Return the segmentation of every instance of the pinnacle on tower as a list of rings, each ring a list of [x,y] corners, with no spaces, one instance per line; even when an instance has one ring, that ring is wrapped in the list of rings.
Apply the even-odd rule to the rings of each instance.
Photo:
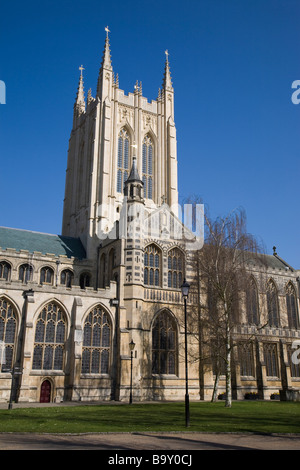
[[[166,50],[165,53],[166,57],[164,74],[163,83],[162,85],[163,89],[167,89],[171,91],[173,91],[173,87],[172,85],[170,69],[168,57],[169,55],[168,50]]]
[[[83,73],[82,73],[84,69],[82,65],[79,68],[80,72],[81,70],[79,81],[76,98],[75,104],[75,108],[78,113],[79,114],[83,114],[81,113],[85,112],[85,98],[84,94],[83,77]]]
[[[108,27],[109,26],[105,27],[106,35],[105,46],[104,48],[102,61],[101,68],[112,70],[111,56],[110,51],[109,37],[108,34],[110,31]]]
[[[105,92],[103,88],[104,84],[104,75],[105,77],[104,71],[106,71],[106,73],[111,74],[111,80],[113,79],[112,75],[113,73],[110,50],[109,38],[108,34],[110,31],[108,27],[109,26],[105,27],[106,35],[105,43],[102,60],[99,73],[97,87],[97,96],[98,96],[102,99],[104,92],[104,99],[107,94],[107,89]]]

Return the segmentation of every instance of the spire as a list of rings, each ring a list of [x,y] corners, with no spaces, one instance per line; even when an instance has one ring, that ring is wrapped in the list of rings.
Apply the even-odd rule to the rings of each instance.
[[[111,70],[112,70],[111,58],[110,49],[109,38],[108,34],[110,31],[107,25],[105,28],[106,34],[105,45],[103,53],[103,57],[102,61],[101,68],[105,68]]]
[[[79,81],[76,98],[75,105],[76,111],[77,109],[78,114],[83,114],[81,113],[85,112],[85,98],[84,94],[83,77],[83,73],[84,67],[81,65],[79,68],[80,72],[81,70]]]
[[[110,49],[109,38],[108,34],[110,31],[107,25],[105,28],[106,34],[105,44],[103,54],[102,60],[99,73],[97,85],[97,95],[101,100],[106,98],[108,96],[110,99],[111,95],[111,88],[113,84],[113,72],[111,60]],[[108,81],[104,79],[108,77]]]
[[[136,157],[133,155],[133,161],[129,177],[125,182],[124,189],[124,195],[128,197],[128,202],[139,202],[144,203],[144,199],[143,195],[144,191],[143,187],[144,185],[143,181],[140,178],[137,167]]]
[[[169,54],[167,49],[165,52],[166,57],[164,74],[163,83],[162,85],[163,89],[167,89],[171,91],[173,91],[172,83],[171,78],[169,62],[168,58]]]
[[[128,176],[127,182],[136,181],[141,182],[141,180],[138,172],[136,160],[136,158],[134,155],[133,160],[132,167],[130,173],[129,178]]]

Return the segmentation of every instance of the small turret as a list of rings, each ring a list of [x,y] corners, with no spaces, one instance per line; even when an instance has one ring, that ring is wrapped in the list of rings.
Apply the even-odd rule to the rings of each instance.
[[[140,178],[137,168],[136,158],[134,155],[133,160],[133,162],[130,174],[124,185],[124,194],[127,198],[128,203],[129,202],[139,202],[144,203],[144,199],[143,195],[144,191],[143,187],[144,185],[143,181]]]

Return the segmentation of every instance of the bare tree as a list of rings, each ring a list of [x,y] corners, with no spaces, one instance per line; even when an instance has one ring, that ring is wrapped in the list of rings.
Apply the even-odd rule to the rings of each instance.
[[[239,321],[240,311],[240,293],[245,290],[250,265],[258,260],[261,264],[261,249],[256,239],[246,231],[246,218],[244,210],[234,210],[224,218],[220,217],[213,221],[205,214],[205,243],[203,248],[195,254],[195,263],[198,278],[196,283],[201,291],[197,308],[199,341],[203,346],[198,348],[204,360],[203,344],[209,345],[210,353],[214,362],[215,382],[212,400],[216,399],[220,374],[225,372],[226,382],[226,394],[225,407],[232,407],[232,373],[231,368],[233,343],[232,338],[233,329]]]

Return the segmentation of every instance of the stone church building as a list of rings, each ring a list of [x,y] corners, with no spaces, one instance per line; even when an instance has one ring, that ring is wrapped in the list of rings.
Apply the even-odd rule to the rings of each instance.
[[[157,99],[150,102],[143,96],[141,83],[136,83],[133,92],[127,95],[119,87],[119,79],[112,69],[108,31],[95,96],[89,90],[85,98],[82,66],[74,108],[68,155],[63,213],[62,235],[53,235],[10,228],[0,227],[0,401],[41,402],[108,400],[128,400],[132,365],[133,400],[183,400],[185,395],[184,332],[184,307],[180,288],[185,277],[192,286],[193,274],[189,258],[193,233],[183,225],[178,213],[177,150],[174,110],[174,93],[167,52],[162,85]],[[241,343],[234,356],[233,392],[235,398],[242,399],[247,392],[259,392],[261,398],[267,399],[284,388],[300,390],[300,368],[292,359],[295,341],[300,340],[299,317],[299,273],[275,253],[267,257],[268,277],[263,287],[258,281],[260,267],[252,267],[251,288],[251,307],[243,307],[241,320],[235,329]],[[189,361],[189,392],[191,399],[211,399],[214,380],[213,361],[204,368],[194,359]],[[190,334],[188,340],[190,356],[194,358],[199,342]],[[197,303],[197,296],[192,289],[187,302],[187,310]],[[132,340],[135,344],[132,357],[129,345]],[[224,389],[224,381],[221,376],[220,389]],[[245,341],[252,335],[256,341]]]

